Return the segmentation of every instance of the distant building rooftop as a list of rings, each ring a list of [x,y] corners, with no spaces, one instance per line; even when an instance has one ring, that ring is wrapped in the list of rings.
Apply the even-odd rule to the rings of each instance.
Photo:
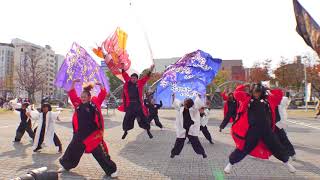
[[[11,44],[5,43],[0,43],[0,46],[4,46],[13,47],[14,49],[14,45],[10,43]]]

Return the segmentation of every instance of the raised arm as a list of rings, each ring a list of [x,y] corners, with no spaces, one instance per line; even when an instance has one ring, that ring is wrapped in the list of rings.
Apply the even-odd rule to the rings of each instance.
[[[150,78],[151,74],[154,69],[154,65],[152,65],[149,70],[149,72],[145,75],[147,76],[145,76],[138,81],[143,85],[143,86],[147,83]]]
[[[73,81],[72,84],[71,88],[68,93],[68,97],[69,96],[72,103],[75,108],[79,106],[81,104],[81,100],[78,96],[75,89],[75,83],[80,82],[80,81],[81,80],[77,79]]]
[[[250,96],[245,92],[245,88],[249,85],[239,85],[235,90],[233,94],[234,94],[235,99],[240,102],[242,102],[246,101],[248,96]]]
[[[274,90],[269,90],[270,94],[269,92],[268,98],[269,102],[274,103],[275,107],[276,106],[280,104],[283,97],[283,91],[280,89],[272,89]]]
[[[107,95],[107,93],[105,87],[102,85],[104,84],[102,84],[98,82],[98,83],[95,84],[100,86],[100,92],[97,98],[97,103],[98,101],[99,105],[101,105],[105,99]]]
[[[225,102],[226,101],[228,100],[228,97],[225,91],[224,90],[221,94],[221,96]]]

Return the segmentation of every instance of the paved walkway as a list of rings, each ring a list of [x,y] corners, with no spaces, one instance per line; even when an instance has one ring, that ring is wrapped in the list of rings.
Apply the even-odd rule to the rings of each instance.
[[[162,110],[160,113],[160,118],[166,129],[162,131],[153,125],[152,130],[154,138],[150,140],[147,134],[136,125],[134,130],[130,131],[126,139],[121,141],[122,131],[121,125],[123,114],[111,110],[105,118],[106,129],[105,138],[109,146],[111,156],[118,166],[119,172],[119,179],[156,179],[188,179],[192,180],[217,179],[221,177],[227,179],[320,179],[320,130],[297,124],[289,123],[288,134],[296,149],[298,156],[298,161],[292,163],[298,170],[296,174],[290,174],[284,166],[278,161],[273,156],[269,162],[248,157],[234,167],[234,169],[230,175],[224,175],[223,169],[227,162],[229,153],[233,150],[234,146],[228,128],[221,133],[218,132],[218,126],[221,121],[222,113],[220,110],[215,110],[209,121],[209,129],[216,143],[212,146],[201,134],[200,139],[208,155],[208,159],[204,159],[194,153],[190,145],[186,144],[180,156],[176,156],[173,160],[169,157],[171,149],[175,141],[174,120],[175,115],[174,111],[168,110]],[[8,179],[22,175],[29,170],[40,167],[46,166],[51,170],[57,170],[59,166],[58,160],[61,155],[57,153],[57,149],[46,149],[39,153],[33,153],[31,143],[26,135],[22,138],[22,143],[12,143],[16,128],[19,122],[18,115],[14,113],[0,114],[0,179]],[[107,179],[102,170],[92,156],[86,154],[82,158],[78,167],[74,169],[70,172],[61,174],[59,179]],[[67,109],[61,116],[62,122],[58,122],[56,127],[58,135],[62,141],[65,149],[71,139],[72,130],[71,119],[71,112]],[[299,121],[310,124],[314,123],[318,126],[317,121],[305,120]]]

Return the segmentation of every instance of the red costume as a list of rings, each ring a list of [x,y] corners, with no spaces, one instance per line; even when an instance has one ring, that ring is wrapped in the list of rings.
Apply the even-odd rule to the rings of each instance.
[[[251,98],[251,96],[244,91],[245,89],[245,85],[241,85],[236,88],[236,89],[234,93],[234,98],[238,101],[240,105],[238,109],[238,115],[237,119],[232,126],[231,131],[232,136],[235,142],[237,148],[241,150],[243,149],[245,142],[245,138],[249,127],[248,116],[248,106],[250,102]],[[272,119],[272,128],[274,131],[275,127],[275,119],[276,121],[275,110],[276,106],[280,104],[283,94],[281,90],[270,90],[270,94],[268,94],[268,98],[267,98],[270,106]],[[251,151],[250,155],[251,155],[258,158],[264,159],[268,159],[272,154],[261,140],[260,140],[257,146]]]
[[[86,146],[85,151],[86,153],[90,153],[102,142],[106,149],[107,150],[108,150],[106,145],[104,141],[103,142],[104,122],[103,117],[101,111],[101,105],[103,102],[107,94],[105,89],[103,87],[100,92],[98,96],[96,96],[92,97],[91,102],[95,105],[99,112],[99,113],[95,115],[95,122],[99,130],[97,130],[91,133],[83,142]],[[78,129],[78,117],[77,112],[76,110],[81,103],[81,99],[78,96],[74,88],[68,92],[71,101],[75,109],[72,120],[73,128],[74,133],[77,133]],[[97,116],[99,115],[100,117]]]
[[[118,110],[124,112],[126,112],[126,110],[130,104],[130,101],[128,89],[128,83],[130,80],[130,78],[127,72],[123,71],[122,74],[123,78],[125,82],[123,88],[123,95],[122,100],[123,98],[123,104],[118,107]],[[143,92],[145,84],[146,84],[150,77],[148,74],[147,76],[146,76],[142,78],[137,81],[138,92],[139,94],[139,98],[142,108],[143,112],[146,117],[148,116],[148,110],[145,106],[143,102]]]

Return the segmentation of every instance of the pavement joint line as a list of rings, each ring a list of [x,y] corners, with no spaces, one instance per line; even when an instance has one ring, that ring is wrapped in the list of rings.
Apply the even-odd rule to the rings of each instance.
[[[308,124],[301,122],[299,122],[291,120],[286,120],[289,122],[294,124],[301,125],[306,127],[313,128],[319,130],[320,130],[320,127],[312,126],[312,124]]]

